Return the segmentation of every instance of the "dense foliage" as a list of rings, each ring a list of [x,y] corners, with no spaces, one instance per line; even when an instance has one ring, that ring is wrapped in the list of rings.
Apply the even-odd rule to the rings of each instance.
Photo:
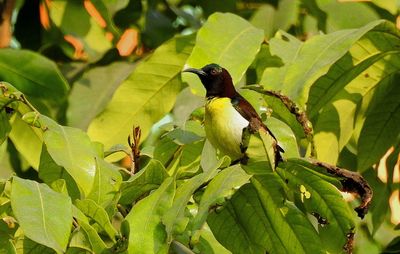
[[[0,49],[0,178],[0,245],[0,253],[292,253],[399,253],[400,239],[388,200],[400,196],[395,164],[399,167],[400,139],[400,33],[395,24],[398,7],[394,1],[376,0],[366,3],[340,3],[333,0],[217,1],[155,0],[9,1],[15,4],[11,48]],[[205,91],[197,77],[181,71],[187,67],[200,67],[213,61],[228,69],[241,94],[253,104],[284,150],[284,160],[276,169],[270,159],[273,152],[270,139],[261,132],[249,136],[248,164],[232,164],[230,158],[219,155],[206,139],[202,123]],[[346,200],[340,191],[356,194],[356,199]],[[378,167],[386,171],[385,177],[378,177]],[[370,207],[370,185],[375,194]]]

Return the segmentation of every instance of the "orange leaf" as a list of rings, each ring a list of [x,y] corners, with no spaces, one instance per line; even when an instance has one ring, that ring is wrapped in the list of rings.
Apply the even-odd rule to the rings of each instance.
[[[130,55],[137,46],[138,44],[138,31],[135,29],[130,28],[130,29],[125,30],[121,37],[116,46],[121,56],[126,56]]]

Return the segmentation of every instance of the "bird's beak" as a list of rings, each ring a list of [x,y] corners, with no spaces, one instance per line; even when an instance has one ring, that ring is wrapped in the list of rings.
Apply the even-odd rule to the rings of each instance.
[[[189,72],[194,73],[200,76],[206,76],[206,74],[203,70],[199,69],[192,68],[188,68],[188,69],[183,70],[183,72]]]

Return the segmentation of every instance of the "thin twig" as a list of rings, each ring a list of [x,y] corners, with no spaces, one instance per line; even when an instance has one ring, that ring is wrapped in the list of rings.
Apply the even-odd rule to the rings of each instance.
[[[139,147],[141,135],[141,130],[139,126],[135,127],[136,126],[133,126],[132,131],[132,140],[130,134],[128,137],[128,144],[131,149],[131,152],[130,157],[132,162],[131,167],[131,175],[135,174],[139,169],[140,150]]]

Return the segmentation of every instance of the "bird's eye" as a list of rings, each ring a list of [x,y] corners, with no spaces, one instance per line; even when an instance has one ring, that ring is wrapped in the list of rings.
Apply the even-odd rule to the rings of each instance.
[[[218,73],[216,69],[212,69],[211,72],[212,75],[216,75]]]

